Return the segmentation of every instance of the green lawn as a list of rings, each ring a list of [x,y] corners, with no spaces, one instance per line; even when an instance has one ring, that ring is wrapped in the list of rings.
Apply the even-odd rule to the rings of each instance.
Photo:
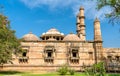
[[[40,74],[26,73],[22,72],[10,71],[2,71],[1,73],[0,71],[0,76],[61,76],[63,75],[59,75],[58,73],[50,73],[44,74]],[[68,74],[63,76],[87,76],[83,73],[75,73],[75,75],[70,75]],[[107,76],[120,76],[120,74],[110,74]]]
[[[40,74],[27,73],[22,72],[10,71],[2,71],[1,73],[0,71],[0,76],[62,76],[60,75],[58,74],[60,73],[52,73]],[[84,76],[86,75],[83,73],[74,73],[76,74],[72,76]],[[68,75],[63,75],[66,76],[70,76],[72,75],[66,74]]]

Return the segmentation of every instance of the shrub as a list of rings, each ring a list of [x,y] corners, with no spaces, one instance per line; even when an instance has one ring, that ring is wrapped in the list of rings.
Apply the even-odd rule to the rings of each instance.
[[[74,75],[75,74],[75,70],[71,69],[69,69],[69,71],[70,75]]]
[[[60,74],[61,75],[66,75],[68,71],[68,67],[65,65],[62,66],[62,67],[58,69],[58,71]]]
[[[104,65],[104,63],[103,62],[99,62],[99,63],[93,65],[89,68],[85,68],[85,72],[87,75],[88,76],[106,76],[106,71]]]

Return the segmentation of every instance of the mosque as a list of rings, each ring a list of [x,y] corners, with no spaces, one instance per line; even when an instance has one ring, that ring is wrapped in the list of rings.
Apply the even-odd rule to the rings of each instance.
[[[63,65],[66,64],[71,68],[74,68],[72,69],[83,71],[83,66],[90,66],[97,62],[104,61],[106,62],[106,66],[114,66],[114,63],[119,66],[120,66],[120,52],[120,48],[104,48],[103,46],[103,42],[101,33],[100,22],[98,18],[97,17],[94,21],[94,40],[86,40],[86,32],[85,30],[87,26],[85,24],[84,8],[82,7],[80,7],[79,14],[78,12],[76,19],[77,17],[76,27],[76,34],[71,33],[66,35],[65,35],[56,29],[55,28],[51,28],[51,29],[44,33],[39,37],[38,37],[34,34],[31,32],[23,36],[24,41],[21,42],[21,47],[22,45],[23,52],[18,55],[17,56],[13,54],[13,64],[6,64],[3,69],[6,70],[31,71],[36,70],[34,71],[40,70],[45,71],[56,70]],[[120,71],[120,67],[118,68],[114,68]],[[112,69],[111,67],[107,67],[107,69]]]

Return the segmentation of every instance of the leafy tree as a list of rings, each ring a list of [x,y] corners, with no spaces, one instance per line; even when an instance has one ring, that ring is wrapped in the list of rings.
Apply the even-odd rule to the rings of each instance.
[[[12,57],[13,51],[15,53],[17,49],[19,49],[20,44],[18,39],[17,39],[15,35],[15,31],[10,29],[10,22],[7,17],[1,14],[0,15],[0,64],[3,65],[3,64],[11,62],[12,64],[11,59],[12,61]]]
[[[112,12],[106,14],[106,17],[109,18],[109,22],[113,24],[116,23],[118,23],[119,25],[120,21],[120,0],[97,0],[98,4],[97,3],[97,8],[98,10],[102,8],[102,7],[109,6],[110,6],[111,9],[112,7]]]

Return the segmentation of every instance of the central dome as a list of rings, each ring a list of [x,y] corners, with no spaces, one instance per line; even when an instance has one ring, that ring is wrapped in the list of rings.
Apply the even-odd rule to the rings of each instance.
[[[45,33],[47,34],[62,34],[57,30],[58,29],[52,28]]]
[[[41,35],[40,38],[43,40],[51,40],[51,37],[53,42],[53,38],[55,40],[63,40],[64,36],[64,34],[60,32],[56,29],[55,28],[51,28],[51,29]]]
[[[80,38],[76,35],[72,33],[68,34],[68,35],[64,37],[63,41],[80,41]]]

